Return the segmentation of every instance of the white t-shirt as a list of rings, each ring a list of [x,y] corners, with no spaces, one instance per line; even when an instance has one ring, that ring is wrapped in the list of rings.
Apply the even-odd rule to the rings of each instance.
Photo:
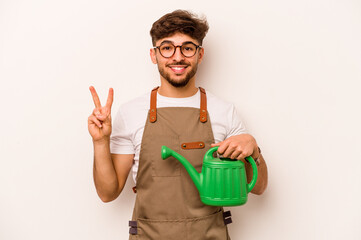
[[[147,93],[120,106],[114,120],[110,144],[110,149],[112,154],[135,154],[132,170],[134,182],[135,181],[138,169],[141,144],[142,138],[150,104],[150,92]],[[226,102],[218,98],[206,90],[207,98],[207,108],[209,115],[212,129],[216,143],[224,140],[232,136],[247,133],[244,125],[237,114],[234,105]],[[157,108],[168,107],[187,107],[200,108],[200,92],[198,88],[198,92],[193,96],[185,98],[172,98],[163,96],[158,93],[157,96]]]

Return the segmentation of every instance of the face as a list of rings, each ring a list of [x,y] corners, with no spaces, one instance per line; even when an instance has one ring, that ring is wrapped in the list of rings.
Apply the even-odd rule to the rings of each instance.
[[[195,75],[197,71],[198,65],[202,61],[204,53],[204,48],[198,48],[195,55],[191,57],[185,57],[181,52],[180,48],[178,47],[175,52],[173,56],[169,58],[165,58],[160,54],[159,49],[151,49],[151,58],[153,63],[158,65],[158,69],[161,75],[161,79],[166,81],[175,87],[183,87],[187,85],[190,81],[195,81]],[[181,45],[186,42],[191,42],[197,45],[199,45],[198,41],[184,34],[177,33],[171,36],[161,39],[156,42],[156,46],[159,46],[167,42],[171,43],[175,46]]]

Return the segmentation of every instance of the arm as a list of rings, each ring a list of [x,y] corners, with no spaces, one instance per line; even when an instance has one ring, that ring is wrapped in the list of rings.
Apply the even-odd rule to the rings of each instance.
[[[258,173],[258,177],[255,185],[251,192],[251,193],[255,194],[260,195],[264,192],[268,184],[268,172],[266,163],[261,153],[254,153],[252,157],[256,160],[258,156],[258,160],[256,162]],[[253,171],[251,165],[251,164],[246,161],[244,161],[246,170],[247,180],[249,183],[252,179],[253,175]],[[258,155],[255,159],[254,155]],[[258,150],[257,148],[257,152],[259,152]]]
[[[112,131],[111,116],[111,108],[113,100],[113,89],[109,89],[109,93],[107,102],[105,106],[101,106],[100,101],[94,87],[90,87],[91,92],[95,106],[93,112],[88,119],[88,130],[93,140],[94,152],[93,176],[96,189],[99,196],[103,202],[108,202],[117,198],[121,192],[124,186],[133,162],[134,154],[110,154],[110,136]]]
[[[94,182],[98,195],[103,202],[109,202],[115,200],[119,196],[123,189],[129,174],[131,168],[133,163],[134,154],[110,154],[110,144],[108,140],[101,142],[94,142],[94,157],[93,174]]]
[[[247,179],[249,182],[253,177],[251,164],[250,164],[245,161],[245,157],[251,156],[255,159],[259,158],[257,162],[258,176],[257,181],[254,187],[251,192],[258,195],[262,194],[265,190],[267,186],[268,180],[268,176],[267,167],[262,155],[260,153],[255,139],[251,135],[247,134],[240,134],[228,138],[223,141],[216,144],[212,144],[211,147],[219,146],[218,153],[222,155],[227,158],[242,160],[245,164],[246,169]]]

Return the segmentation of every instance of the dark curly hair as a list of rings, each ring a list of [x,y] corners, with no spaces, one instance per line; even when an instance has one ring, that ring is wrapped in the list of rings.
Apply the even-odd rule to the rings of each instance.
[[[200,19],[194,14],[188,11],[184,10],[176,10],[163,16],[160,19],[153,23],[150,33],[152,40],[153,46],[155,46],[156,41],[163,38],[171,36],[176,33],[180,33],[185,34],[195,39],[202,45],[203,40],[207,33],[209,28],[206,18]]]

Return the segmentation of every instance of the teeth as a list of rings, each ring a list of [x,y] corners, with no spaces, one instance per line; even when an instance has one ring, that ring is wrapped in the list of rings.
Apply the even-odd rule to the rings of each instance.
[[[171,67],[176,70],[181,70],[185,68],[182,67]]]

